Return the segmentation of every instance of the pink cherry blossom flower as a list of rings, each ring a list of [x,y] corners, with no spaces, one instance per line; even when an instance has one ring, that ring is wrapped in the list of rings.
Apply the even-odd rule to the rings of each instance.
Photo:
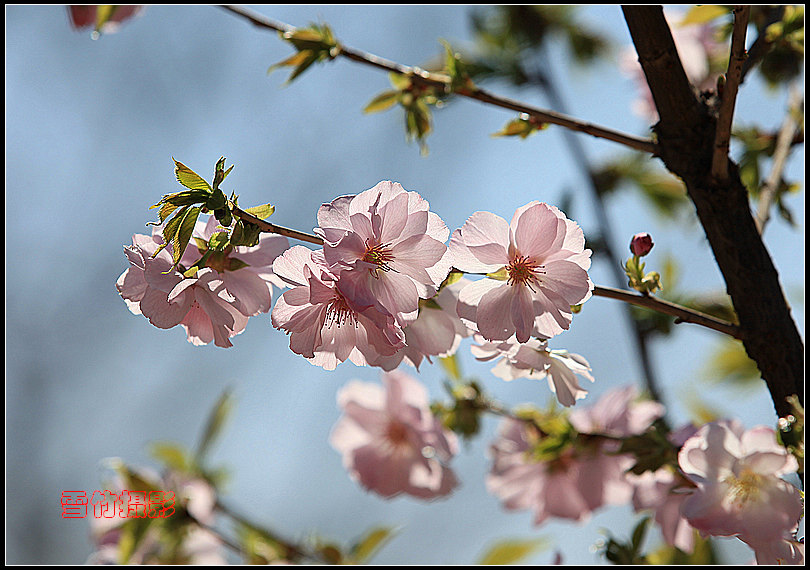
[[[774,430],[761,425],[745,432],[737,426],[721,422],[714,422],[705,425],[683,445],[678,456],[679,465],[685,474],[697,487],[685,502],[682,511],[689,523],[704,535],[733,536],[762,548],[770,543],[779,542],[795,530],[802,513],[802,501],[800,491],[780,477],[798,470],[797,460],[777,443]]]
[[[149,469],[135,469],[138,476],[158,490],[162,490],[168,498],[165,504],[175,511],[167,517],[155,517],[133,551],[128,551],[130,544],[122,545],[123,532],[121,527],[133,518],[122,514],[138,513],[143,507],[128,507],[130,494],[121,492],[131,487],[119,476],[108,485],[109,490],[92,507],[95,511],[91,521],[91,536],[96,549],[87,560],[87,564],[163,564],[182,563],[200,565],[221,565],[226,563],[223,553],[223,543],[216,534],[193,523],[187,523],[183,529],[168,524],[168,529],[161,524],[184,508],[198,521],[211,527],[215,524],[214,507],[216,499],[214,490],[207,482],[176,473],[169,473],[163,478]],[[173,548],[167,548],[165,533],[176,532],[183,539]],[[124,552],[130,556],[126,561],[121,560]]]
[[[558,452],[556,459],[534,459],[533,450],[538,441],[537,430],[527,422],[507,417],[500,425],[498,437],[489,450],[493,463],[486,482],[488,491],[498,496],[507,510],[533,510],[534,522],[537,526],[551,517],[563,518],[583,522],[588,519],[593,511],[605,505],[623,504],[630,500],[632,489],[625,476],[625,471],[632,466],[633,460],[629,456],[605,453],[600,447],[580,447],[568,446]]]
[[[487,273],[487,278],[476,281],[461,290],[457,314],[489,341],[506,341],[514,334],[519,342],[527,342],[531,336],[550,338],[569,328],[572,319],[571,306],[582,303],[590,297],[593,285],[587,274],[591,251],[584,248],[584,235],[578,225],[553,206],[534,201],[516,210],[511,223],[492,213],[476,212],[452,236],[449,247],[456,268],[469,273]]]
[[[336,278],[327,268],[321,251],[314,252],[302,246],[294,246],[274,261],[273,272],[292,287],[279,298],[271,313],[272,325],[290,334],[290,347],[292,351],[305,357],[313,364],[331,370],[347,359],[359,366],[375,365],[394,354],[405,345],[404,334],[391,315],[378,309],[373,299],[347,295],[344,288],[345,282]]]
[[[168,329],[181,324],[186,329],[188,341],[197,346],[213,342],[218,346],[226,348],[232,346],[229,338],[243,331],[249,317],[240,312],[236,298],[227,291],[224,283],[217,272],[209,268],[200,269],[194,277],[186,277],[176,269],[172,269],[173,261],[169,252],[164,248],[155,257],[153,255],[162,239],[154,233],[152,237],[133,236],[133,246],[124,248],[131,265],[119,278],[116,285],[121,295],[133,313],[142,313],[155,327]]]
[[[375,384],[352,381],[338,392],[338,403],[344,413],[330,434],[330,444],[343,455],[343,464],[353,478],[365,488],[389,499],[402,493],[422,499],[432,499],[448,495],[458,484],[455,474],[447,465],[458,449],[457,437],[445,428],[430,410],[427,390],[417,380],[399,370],[383,374],[384,388]]]
[[[466,327],[456,314],[456,308],[459,292],[469,281],[462,278],[457,282],[444,287],[433,299],[420,300],[418,318],[403,329],[406,345],[390,358],[380,361],[377,365],[387,371],[393,370],[404,361],[418,370],[423,360],[432,362],[431,357],[448,357],[456,352],[462,339],[471,335],[472,331]]]
[[[333,273],[350,282],[343,288],[353,297],[375,299],[380,310],[391,313],[400,325],[404,326],[414,321],[418,314],[418,301],[433,296],[449,271],[451,264],[445,243],[450,232],[437,215],[429,211],[429,204],[418,193],[405,191],[400,184],[383,180],[374,187],[355,196],[342,196],[320,208],[318,214],[319,227],[314,231],[324,239],[324,257]]]
[[[72,27],[77,30],[90,27],[95,27],[97,24],[98,5],[71,5],[67,7]],[[117,31],[121,23],[140,14],[144,7],[143,5],[119,5],[114,7],[114,11],[108,20],[103,25],[99,31],[108,34]]]
[[[787,533],[782,539],[767,541],[759,541],[750,538],[745,541],[755,552],[756,561],[758,565],[805,565],[804,554],[805,547],[804,540],[800,540],[792,533]]]
[[[582,376],[593,382],[590,365],[582,356],[562,350],[550,350],[547,345],[547,341],[531,338],[525,343],[518,343],[514,338],[501,342],[489,342],[479,334],[474,334],[474,340],[477,344],[471,346],[472,354],[480,361],[498,360],[492,372],[495,376],[507,381],[522,377],[536,379],[547,379],[549,387],[563,406],[573,406],[577,400],[585,397],[588,393],[579,384],[575,374]]]
[[[665,409],[663,405],[657,402],[646,400],[638,400],[638,391],[635,386],[629,386],[612,390],[604,394],[593,406],[586,408],[579,408],[570,413],[569,420],[579,433],[583,433],[609,435],[615,437],[627,437],[641,434],[649,428],[653,422],[664,415]]]
[[[634,487],[633,492],[632,503],[635,511],[652,510],[654,514],[654,519],[659,526],[663,537],[667,544],[674,546],[687,553],[692,553],[694,549],[694,538],[695,530],[681,514],[681,506],[688,497],[688,493],[691,487],[681,476],[668,467],[662,467],[655,471],[646,471],[640,475],[628,473],[627,477]]]
[[[269,311],[272,305],[273,285],[281,289],[287,285],[272,272],[272,265],[275,259],[289,248],[289,241],[284,236],[262,233],[256,246],[227,246],[224,251],[211,253],[205,265],[217,271],[227,290],[236,300],[236,306],[245,316],[252,316]],[[193,236],[206,242],[218,231],[225,231],[213,215],[206,222],[198,221]],[[191,240],[180,262],[185,268],[193,265],[203,254],[197,246],[195,240]]]

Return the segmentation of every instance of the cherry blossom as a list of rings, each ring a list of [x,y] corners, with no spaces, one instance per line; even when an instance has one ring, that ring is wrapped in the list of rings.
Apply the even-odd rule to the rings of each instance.
[[[227,290],[236,300],[236,304],[240,311],[247,316],[252,316],[269,311],[272,305],[273,286],[284,288],[287,284],[273,273],[272,266],[275,259],[290,247],[286,237],[278,235],[262,233],[256,246],[228,246],[222,251],[213,251],[207,259],[205,266],[216,270],[224,283]],[[202,242],[208,242],[217,231],[227,231],[220,226],[214,216],[210,216],[207,222],[198,221],[194,233],[196,239],[190,242],[180,262],[184,267],[190,267],[201,257],[207,248],[202,246]]]
[[[215,533],[189,521],[180,532],[182,541],[166,540],[164,534],[178,531],[177,527],[162,524],[184,508],[195,520],[210,527],[215,523],[214,507],[216,500],[214,489],[204,480],[173,472],[167,473],[163,478],[151,469],[137,468],[132,471],[156,490],[160,490],[173,498],[165,503],[175,511],[166,518],[154,517],[133,551],[125,550],[132,546],[128,542],[122,545],[122,540],[126,541],[123,526],[133,521],[129,511],[128,502],[130,496],[125,491],[131,487],[126,478],[118,475],[109,484],[109,493],[104,493],[101,501],[93,505],[100,515],[91,517],[91,536],[96,549],[87,560],[87,564],[122,564],[122,553],[127,552],[129,557],[125,562],[129,564],[172,564],[219,565],[226,564],[221,540]],[[132,508],[134,513],[142,507]]]
[[[357,195],[339,197],[319,209],[317,234],[324,238],[324,257],[332,272],[346,282],[342,288],[352,297],[375,299],[379,309],[393,315],[399,325],[404,326],[414,321],[418,315],[418,300],[432,297],[449,271],[451,264],[445,243],[449,235],[449,230],[437,215],[429,211],[429,204],[417,192],[407,191],[398,183],[383,180],[372,188]]]
[[[780,477],[798,470],[797,460],[777,443],[774,430],[765,426],[759,426],[744,432],[739,426],[722,422],[714,422],[705,425],[692,437],[685,442],[678,455],[679,464],[684,473],[697,487],[685,502],[682,511],[687,520],[704,535],[735,536],[762,549],[771,543],[778,543],[795,530],[802,513],[802,503],[800,491]]]
[[[571,306],[585,302],[591,295],[593,284],[588,276],[591,250],[585,249],[584,235],[578,225],[553,206],[534,201],[516,210],[511,223],[490,212],[475,212],[452,236],[449,247],[455,268],[468,273],[485,273],[488,277],[474,282],[462,289],[459,296],[458,313],[468,326],[477,330],[488,341],[504,341],[515,335],[519,342],[527,342],[531,336],[550,338],[569,328],[572,319]]]
[[[532,338],[525,343],[518,343],[515,338],[501,342],[490,342],[478,333],[472,339],[477,343],[471,346],[472,353],[480,361],[498,360],[492,371],[495,376],[507,381],[522,377],[536,379],[547,379],[549,387],[563,406],[573,406],[577,400],[585,397],[588,393],[580,385],[575,375],[580,375],[593,382],[590,365],[582,356],[562,350],[552,350],[548,348],[547,341]]]
[[[653,471],[646,471],[640,475],[627,474],[634,488],[632,502],[635,511],[650,510],[654,511],[654,519],[661,529],[662,536],[667,544],[674,546],[687,553],[693,552],[695,530],[681,514],[681,506],[688,497],[688,491],[692,487],[670,468],[665,466]]]
[[[673,39],[686,75],[692,84],[702,91],[716,88],[717,77],[723,72],[715,69],[713,62],[723,55],[725,47],[715,39],[715,27],[711,24],[680,24],[684,17],[683,12],[675,10],[665,10],[665,16],[670,26]],[[658,113],[642,69],[638,61],[635,48],[629,47],[620,54],[620,70],[636,84],[640,95],[632,105],[632,109],[635,114],[651,122],[657,121]]]
[[[760,541],[750,538],[745,541],[755,552],[755,556],[757,564],[762,565],[805,565],[804,554],[805,546],[803,540],[798,540],[794,533],[786,533],[780,540]]]
[[[404,328],[406,346],[388,359],[384,359],[377,364],[385,370],[392,370],[404,361],[418,370],[423,359],[432,362],[431,357],[448,357],[456,352],[462,339],[473,334],[455,314],[459,291],[470,282],[462,277],[458,282],[446,286],[433,298],[419,300],[419,313],[417,319]]]
[[[173,267],[173,260],[166,248],[154,255],[162,239],[156,233],[151,237],[139,235],[133,236],[133,245],[124,248],[131,266],[119,278],[116,285],[119,292],[133,313],[142,314],[156,327],[166,329],[181,325],[186,329],[188,341],[197,346],[213,342],[218,346],[226,348],[232,346],[229,338],[243,331],[249,318],[238,309],[240,305],[235,297],[228,292],[223,281],[215,270],[208,268],[199,269],[194,277],[188,277]]]
[[[593,406],[575,409],[568,418],[578,432],[583,433],[608,435],[614,437],[627,437],[640,434],[647,430],[655,420],[663,416],[665,409],[663,405],[657,402],[646,400],[639,400],[638,389],[631,385],[606,392]]]
[[[80,29],[97,26],[98,5],[71,5],[67,7],[71,23],[74,29]],[[112,33],[117,31],[122,22],[126,20],[139,15],[145,6],[141,5],[119,5],[113,7],[114,11],[107,21],[104,23],[99,31],[107,34]]]
[[[497,438],[490,447],[490,455],[494,461],[486,481],[488,491],[499,497],[507,510],[533,510],[534,522],[537,526],[553,516],[583,522],[588,519],[593,511],[605,505],[622,504],[630,500],[632,488],[625,478],[625,471],[632,466],[633,459],[627,456],[607,454],[600,447],[575,447],[571,445],[562,448],[553,459],[534,457],[533,450],[542,439],[537,428],[525,421],[507,417],[500,425]]]
[[[313,251],[301,246],[294,246],[274,261],[273,272],[292,287],[279,298],[271,313],[272,325],[290,334],[290,347],[292,351],[305,357],[313,364],[331,370],[347,359],[359,366],[374,365],[393,355],[406,344],[404,334],[390,314],[380,311],[371,297],[350,296],[346,294],[343,280],[339,280],[328,270],[321,251]]]
[[[432,499],[448,495],[458,484],[455,473],[446,465],[457,452],[458,444],[455,434],[445,429],[430,410],[427,390],[415,379],[399,370],[383,374],[383,386],[353,380],[338,392],[338,404],[344,413],[330,434],[330,444],[343,455],[343,464],[353,478],[366,489],[388,498],[404,493],[422,499]]]

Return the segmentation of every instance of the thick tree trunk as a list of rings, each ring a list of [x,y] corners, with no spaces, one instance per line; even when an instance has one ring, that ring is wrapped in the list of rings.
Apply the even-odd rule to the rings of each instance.
[[[654,129],[658,137],[659,155],[668,169],[683,180],[709,242],[738,316],[746,352],[757,364],[772,397],[777,414],[782,417],[791,411],[785,398],[796,393],[803,403],[804,379],[804,346],[784,295],[776,269],[763,243],[751,213],[747,191],[741,182],[736,164],[729,160],[727,180],[714,180],[711,170],[716,119],[711,109],[694,90],[686,77],[661,6],[623,6],[623,12],[660,117]]]

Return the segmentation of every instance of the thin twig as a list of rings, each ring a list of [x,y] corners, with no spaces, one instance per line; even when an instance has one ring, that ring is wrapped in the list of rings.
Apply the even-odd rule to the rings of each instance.
[[[233,207],[232,210],[233,215],[239,218],[243,221],[256,225],[264,232],[277,234],[294,239],[318,245],[323,245],[323,240],[318,236],[276,225],[265,221],[237,207]]]
[[[246,527],[256,531],[272,540],[280,545],[286,552],[285,558],[289,559],[306,558],[321,564],[329,562],[316,554],[308,551],[300,546],[289,542],[279,537],[265,528],[255,524],[225,505],[218,499],[215,504],[215,508],[222,513]]]
[[[750,6],[735,6],[734,11],[734,23],[729,61],[725,84],[723,89],[715,135],[715,143],[712,161],[712,175],[715,180],[724,181],[728,178],[728,158],[732,123],[737,94],[742,75],[742,67],[746,57],[745,40],[750,10]]]
[[[795,133],[798,125],[793,112],[801,105],[801,93],[794,83],[790,90],[790,99],[788,105],[788,111],[776,139],[771,172],[761,187],[756,220],[758,229],[761,235],[770,217],[771,205],[776,195],[790,151]]]
[[[656,155],[657,146],[652,140],[623,133],[545,109],[541,109],[475,88],[455,91],[456,95],[475,100],[490,105],[526,114],[535,118],[538,122],[554,124],[559,126],[624,145],[633,149]],[[365,65],[369,65],[388,72],[415,77],[422,83],[443,89],[447,86],[447,80],[419,68],[400,64],[363,51],[340,45],[337,55]],[[284,33],[294,32],[296,28],[287,24],[269,19],[241,7],[226,5],[223,8],[247,20],[256,26]]]
[[[593,291],[593,295],[619,300],[632,304],[654,310],[658,312],[672,316],[681,321],[700,325],[731,336],[737,339],[742,339],[741,329],[736,325],[727,321],[713,317],[704,313],[655,297],[597,285]]]

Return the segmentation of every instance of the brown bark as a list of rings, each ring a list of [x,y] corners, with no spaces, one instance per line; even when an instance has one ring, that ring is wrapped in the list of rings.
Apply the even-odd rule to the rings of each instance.
[[[782,417],[791,411],[785,398],[796,393],[803,404],[804,364],[804,347],[783,292],[777,271],[763,243],[751,213],[747,191],[741,182],[737,165],[729,160],[727,177],[723,180],[714,179],[711,170],[717,114],[693,88],[686,77],[661,6],[623,6],[623,12],[660,117],[659,123],[653,128],[658,138],[658,155],[669,170],[683,180],[722,274],[737,314],[746,352],[757,364],[770,392],[777,414]]]

